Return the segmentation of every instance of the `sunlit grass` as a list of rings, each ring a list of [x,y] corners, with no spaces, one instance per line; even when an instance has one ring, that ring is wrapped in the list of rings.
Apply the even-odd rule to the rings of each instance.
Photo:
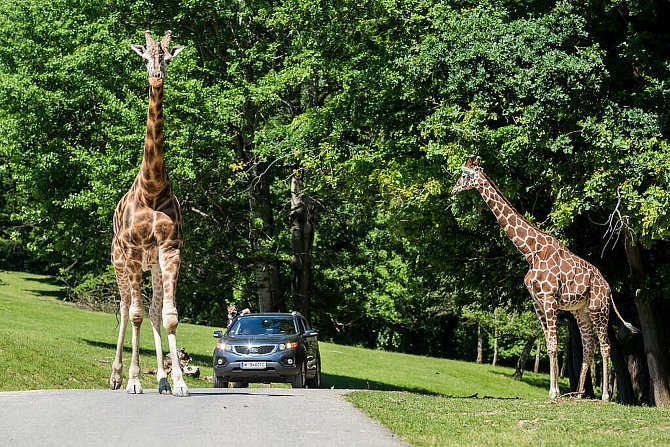
[[[644,407],[629,407],[617,404],[590,400],[536,398],[515,400],[483,399],[462,399],[403,392],[355,392],[347,396],[351,401],[414,446],[547,446],[670,446],[670,409],[663,409]]]

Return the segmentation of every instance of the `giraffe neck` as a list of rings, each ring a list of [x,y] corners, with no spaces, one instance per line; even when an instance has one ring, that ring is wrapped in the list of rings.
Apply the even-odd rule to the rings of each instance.
[[[548,235],[537,228],[529,222],[518,212],[514,208],[507,200],[488,177],[481,173],[481,181],[477,188],[486,203],[509,238],[517,248],[524,256],[528,262],[531,262],[532,255],[540,250]]]
[[[163,106],[163,80],[150,80],[148,113],[147,118],[144,151],[141,167],[137,178],[137,182],[143,194],[149,197],[154,197],[159,195],[171,186],[164,163]]]

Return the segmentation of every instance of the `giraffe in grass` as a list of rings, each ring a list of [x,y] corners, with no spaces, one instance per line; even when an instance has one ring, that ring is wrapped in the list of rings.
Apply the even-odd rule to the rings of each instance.
[[[148,73],[149,91],[149,101],[143,159],[139,172],[130,189],[118,203],[113,220],[114,233],[111,250],[111,256],[121,297],[120,306],[120,328],[110,382],[110,389],[119,389],[122,384],[122,353],[128,319],[132,324],[132,352],[126,391],[131,394],[139,394],[143,392],[140,382],[139,351],[140,327],[145,315],[142,301],[141,284],[142,271],[151,270],[153,294],[149,312],[157,356],[157,377],[160,393],[171,393],[175,396],[189,396],[189,391],[184,381],[179,363],[176,335],[178,320],[175,298],[183,242],[182,219],[179,203],[173,193],[164,162],[163,109],[163,82],[168,64],[185,47],[177,46],[170,48],[171,32],[167,31],[160,42],[155,42],[149,31],[145,31],[146,47],[132,44],[131,48],[145,60]],[[172,377],[174,390],[171,389],[164,369],[160,330],[161,322],[167,332],[172,364]]]
[[[630,331],[635,333],[639,330],[623,320],[612,300],[611,289],[598,269],[573,253],[555,237],[538,229],[518,213],[479,166],[480,157],[470,156],[462,167],[462,172],[451,193],[455,195],[465,190],[477,189],[505,232],[531,267],[523,280],[532,298],[533,306],[543,328],[550,362],[550,383],[549,398],[555,398],[560,395],[558,383],[557,336],[556,322],[558,310],[570,311],[578,322],[583,348],[583,361],[579,380],[578,397],[583,395],[586,375],[596,348],[593,327],[599,339],[603,365],[602,400],[609,401],[609,367],[610,345],[607,330],[611,302],[617,315]]]

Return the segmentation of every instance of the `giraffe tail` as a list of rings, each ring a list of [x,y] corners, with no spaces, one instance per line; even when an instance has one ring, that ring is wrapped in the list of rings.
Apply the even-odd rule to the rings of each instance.
[[[612,306],[616,314],[621,321],[628,330],[632,333],[637,334],[635,333],[640,333],[640,330],[631,324],[625,321],[619,312],[614,302],[614,300],[612,297]]]

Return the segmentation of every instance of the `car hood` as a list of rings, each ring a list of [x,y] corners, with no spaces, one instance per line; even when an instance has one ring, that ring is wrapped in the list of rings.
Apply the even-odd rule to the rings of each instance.
[[[300,335],[293,335],[289,336],[237,336],[233,337],[227,336],[222,339],[224,342],[232,344],[252,344],[256,345],[263,344],[276,344],[296,341],[300,339]]]

